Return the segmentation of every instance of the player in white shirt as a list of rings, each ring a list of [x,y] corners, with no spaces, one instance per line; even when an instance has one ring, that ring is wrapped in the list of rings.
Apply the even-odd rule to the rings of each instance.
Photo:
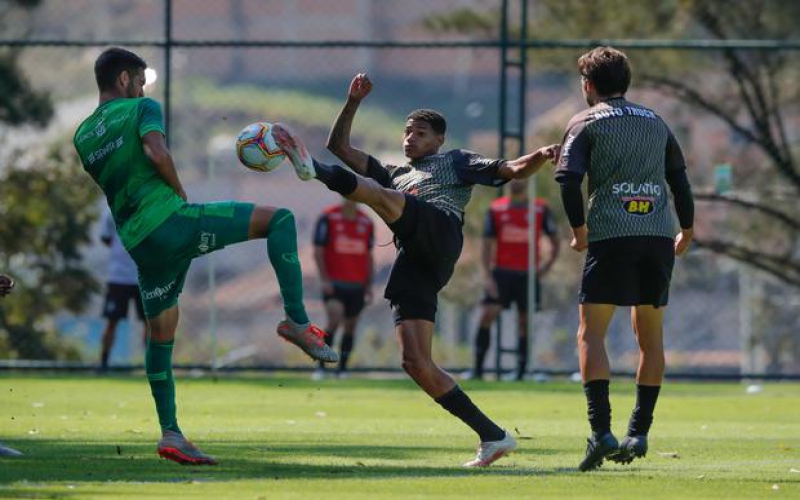
[[[101,371],[106,371],[108,367],[108,359],[115,340],[117,326],[120,321],[127,318],[130,302],[133,301],[139,319],[142,323],[142,340],[146,341],[146,324],[144,320],[144,313],[138,285],[138,274],[136,265],[124,247],[117,233],[111,213],[107,211],[104,215],[101,225],[101,241],[111,249],[106,280],[106,292],[102,314],[106,321],[101,344]]]

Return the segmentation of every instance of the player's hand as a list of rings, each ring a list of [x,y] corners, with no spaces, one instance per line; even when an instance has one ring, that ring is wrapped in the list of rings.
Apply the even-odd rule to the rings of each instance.
[[[332,295],[334,292],[334,288],[331,281],[326,280],[322,282],[322,288],[323,294],[328,295]]]
[[[15,285],[15,281],[10,277],[4,274],[0,274],[0,297],[4,296],[11,292]]]
[[[586,251],[588,247],[588,230],[586,225],[584,225],[576,228],[572,228],[573,236],[570,246],[574,251],[581,252]]]
[[[498,289],[497,284],[493,276],[489,276],[486,280],[484,285],[486,294],[490,297],[496,299],[498,296]]]
[[[358,73],[351,82],[349,89],[348,97],[357,101],[360,101],[369,94],[372,88],[372,83],[366,73]]]
[[[554,164],[556,163],[560,154],[561,145],[557,143],[551,145],[540,148],[540,154],[550,161]]]
[[[680,233],[675,237],[674,246],[675,255],[680,257],[687,251],[690,245],[693,238],[693,227],[688,229],[682,229]]]
[[[368,288],[365,292],[364,298],[365,304],[371,304],[373,301],[374,297],[373,292],[371,288]]]

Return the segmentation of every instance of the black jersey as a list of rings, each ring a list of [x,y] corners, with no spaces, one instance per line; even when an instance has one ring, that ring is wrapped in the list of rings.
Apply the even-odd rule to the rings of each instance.
[[[602,102],[574,116],[570,121],[565,134],[556,174],[556,178],[566,173],[588,175],[588,215],[589,241],[632,236],[662,236],[672,238],[675,233],[675,220],[669,208],[666,175],[670,170],[685,170],[685,162],[680,147],[671,131],[661,118],[651,110],[622,98],[614,98]]]
[[[384,165],[373,157],[369,157],[369,175],[383,185],[414,196],[448,213],[455,215],[462,221],[465,208],[469,201],[475,184],[499,186],[507,182],[497,177],[498,168],[503,164],[504,160],[486,158],[474,152],[458,149],[412,161],[402,166]]]

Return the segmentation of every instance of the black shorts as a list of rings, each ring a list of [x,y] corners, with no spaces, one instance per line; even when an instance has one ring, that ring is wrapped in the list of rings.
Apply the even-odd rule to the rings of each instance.
[[[663,237],[640,236],[636,237],[615,238],[589,243],[579,298],[581,303],[613,304],[620,306],[650,305],[660,307],[667,305],[672,271],[674,264],[674,244],[672,239]]]
[[[326,302],[330,300],[335,300],[341,302],[344,307],[344,313],[346,318],[354,318],[358,316],[365,306],[365,297],[366,289],[363,285],[348,284],[342,284],[333,282],[333,294],[323,294],[323,300]]]
[[[414,195],[406,195],[404,208],[400,218],[389,226],[396,236],[399,250],[389,278],[384,297],[389,300],[394,312],[395,324],[402,320],[421,319],[433,322],[436,314],[438,292],[448,283],[461,252],[463,242],[462,223],[457,216],[448,213],[427,202],[419,200]]]
[[[112,320],[125,319],[128,314],[130,300],[134,302],[138,318],[143,321],[145,317],[139,289],[138,285],[127,285],[112,283],[108,283],[104,303],[102,317]]]
[[[493,277],[497,286],[498,297],[493,297],[487,294],[484,297],[483,304],[501,305],[503,309],[508,309],[512,303],[515,303],[519,312],[527,312],[528,300],[528,273],[524,272],[499,269],[493,269]],[[537,276],[535,281],[536,297],[536,311],[540,310],[541,303],[540,282]]]

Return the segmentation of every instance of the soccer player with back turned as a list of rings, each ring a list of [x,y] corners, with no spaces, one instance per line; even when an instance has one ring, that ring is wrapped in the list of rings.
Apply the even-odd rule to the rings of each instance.
[[[647,453],[647,439],[664,372],[663,319],[675,256],[685,253],[693,237],[694,204],[681,148],[667,125],[655,112],[624,98],[631,79],[629,63],[624,53],[609,47],[599,47],[580,57],[578,63],[584,96],[590,108],[572,117],[567,127],[556,172],[556,179],[560,184],[563,203],[573,232],[571,247],[580,253],[588,249],[579,296],[580,322],[578,337],[580,366],[592,432],[580,470],[585,471],[600,467],[605,457],[624,464]],[[640,348],[636,402],[625,439],[620,444],[611,432],[611,410],[609,400],[610,369],[604,341],[608,327],[617,306],[630,306],[632,326]],[[675,237],[674,219],[669,207],[667,185],[671,190],[681,230]],[[589,210],[585,218],[581,186],[584,176],[588,177]]]
[[[192,259],[233,244],[253,239],[268,239],[267,253],[277,276],[287,318],[278,325],[278,334],[301,348],[313,358],[334,362],[338,356],[323,342],[324,332],[310,323],[303,302],[302,275],[297,255],[296,227],[290,210],[237,202],[189,204],[166,143],[160,105],[156,101],[144,97],[146,63],[136,54],[120,48],[109,48],[95,62],[95,75],[99,91],[99,107],[77,128],[74,143],[85,169],[104,192],[122,242],[136,264],[148,331],[145,366],[162,431],[157,450],[162,457],[184,464],[215,464],[215,460],[190,443],[183,435],[177,423],[172,354],[179,315],[178,300]]]
[[[386,165],[350,145],[350,129],[360,102],[372,89],[367,75],[358,74],[351,83],[346,104],[336,121],[329,137],[328,148],[356,173],[336,165],[324,165],[313,159],[286,127],[276,126],[273,131],[276,141],[288,155],[300,177],[304,179],[316,179],[348,199],[369,205],[394,233],[399,248],[385,293],[394,310],[396,329],[402,351],[402,366],[415,382],[440,405],[472,428],[479,436],[480,444],[475,458],[464,466],[486,466],[514,450],[516,444],[513,437],[482,413],[451,377],[434,362],[431,355],[438,292],[449,282],[462,247],[464,210],[475,184],[497,186],[511,179],[530,177],[557,153],[557,145],[545,147],[512,161],[487,158],[466,150],[438,151],[445,141],[446,121],[441,114],[432,110],[415,110],[407,118],[403,139],[404,153],[409,162],[401,166]]]

